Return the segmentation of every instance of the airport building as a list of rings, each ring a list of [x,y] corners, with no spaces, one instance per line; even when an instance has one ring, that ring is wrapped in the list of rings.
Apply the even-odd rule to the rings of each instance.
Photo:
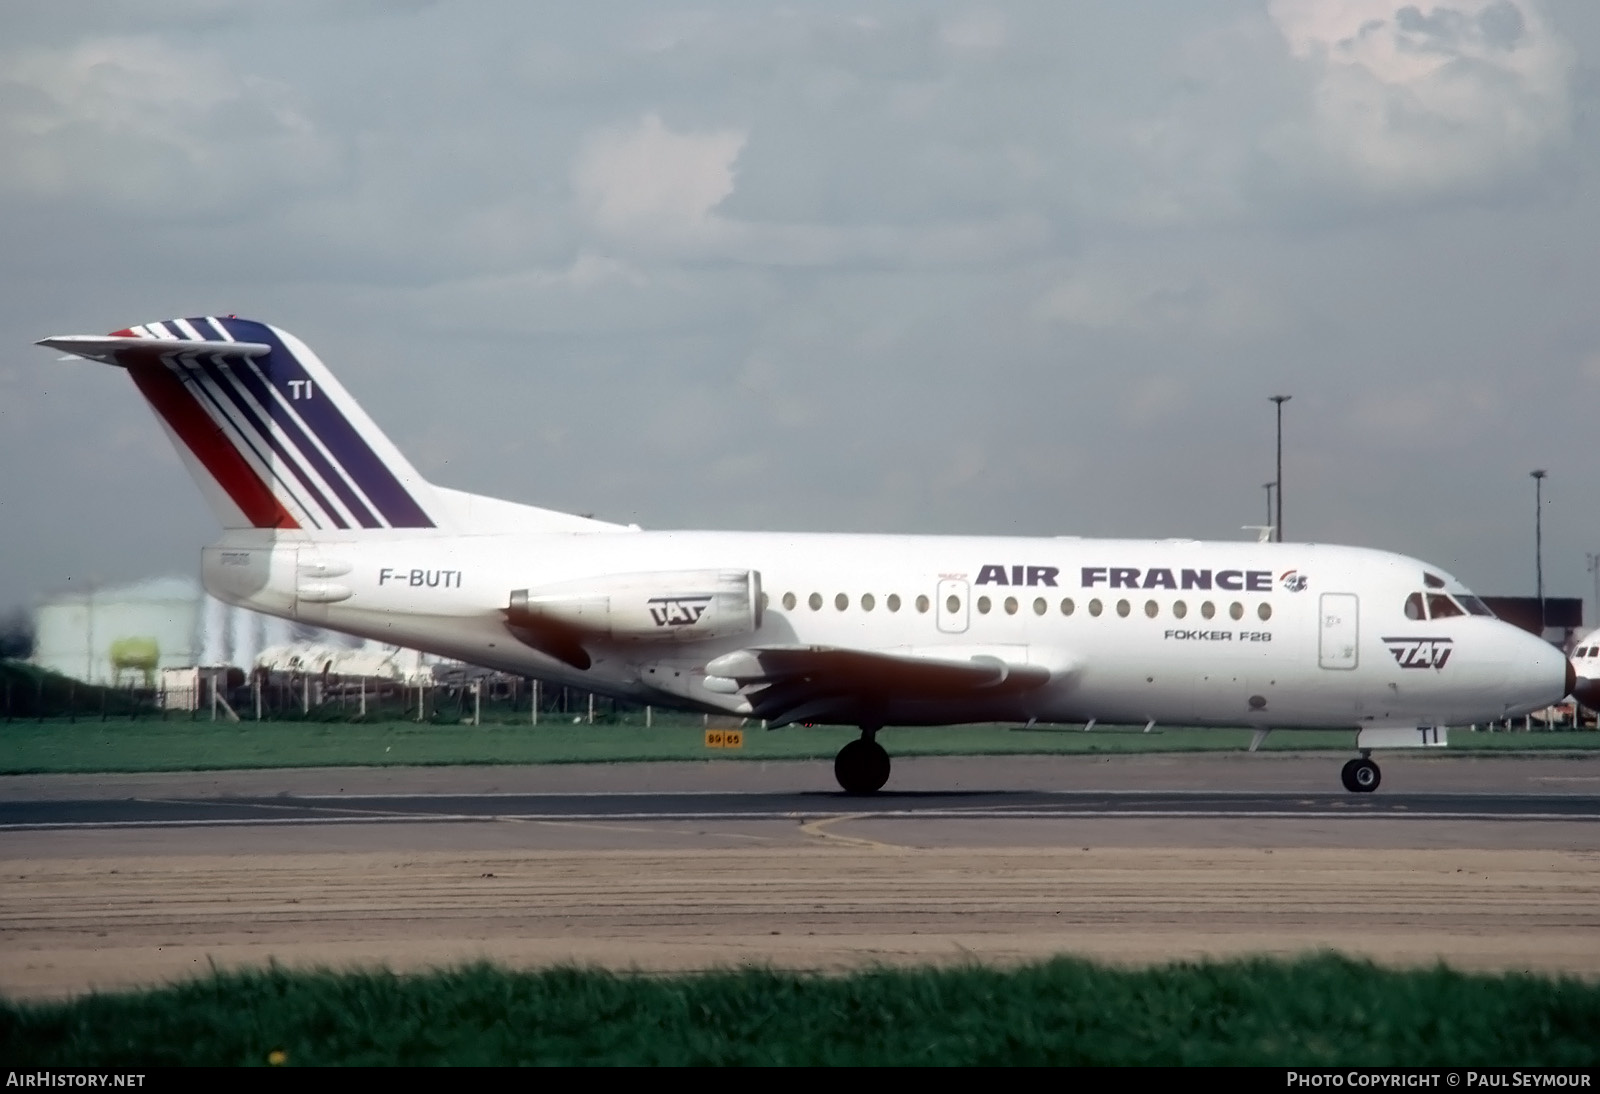
[[[34,611],[35,640],[33,664],[91,684],[150,688],[159,686],[164,670],[196,666],[253,667],[262,653],[271,649],[313,644],[344,650],[362,646],[357,640],[228,605],[206,594],[193,578],[169,577],[116,586],[102,586],[48,597]]]

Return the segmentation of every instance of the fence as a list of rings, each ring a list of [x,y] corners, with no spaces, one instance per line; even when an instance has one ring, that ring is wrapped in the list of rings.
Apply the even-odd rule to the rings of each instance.
[[[411,721],[441,724],[654,724],[664,713],[646,705],[628,703],[575,688],[546,684],[529,678],[494,674],[440,680],[419,684],[343,675],[257,672],[248,677],[240,670],[201,670],[189,686],[91,686],[64,678],[5,681],[0,714],[6,721],[63,718],[71,722],[122,719],[173,721]],[[696,714],[692,719],[708,724],[719,721]]]
[[[4,674],[0,715],[5,721],[28,720],[108,721],[112,719],[347,722],[354,721],[410,721],[440,724],[627,724],[651,726],[664,716],[676,725],[688,719],[706,726],[741,724],[742,719],[685,715],[601,696],[582,690],[504,674],[462,675],[419,685],[339,674],[270,673],[261,669],[248,677],[239,669],[200,670],[192,687],[90,686],[62,676]],[[1596,716],[1568,703],[1506,722],[1470,727],[1475,730],[1522,732],[1596,727]]]

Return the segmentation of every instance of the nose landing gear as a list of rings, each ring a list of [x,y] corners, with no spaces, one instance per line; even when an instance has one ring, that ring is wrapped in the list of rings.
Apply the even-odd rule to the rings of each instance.
[[[1381,783],[1381,772],[1377,764],[1370,759],[1370,753],[1363,750],[1362,757],[1346,762],[1341,772],[1341,780],[1346,790],[1355,793],[1368,793],[1376,790]]]
[[[862,737],[843,746],[835,758],[835,777],[845,793],[852,795],[868,795],[876,792],[884,786],[890,774],[890,759],[885,749],[874,740],[878,727],[862,727]]]

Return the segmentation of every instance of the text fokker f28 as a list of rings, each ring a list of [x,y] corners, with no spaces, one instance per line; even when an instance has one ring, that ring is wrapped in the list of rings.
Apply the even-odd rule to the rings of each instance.
[[[1359,731],[1342,779],[1350,791],[1373,791],[1380,777],[1371,749],[1445,744],[1446,726],[1492,722],[1557,703],[1572,690],[1572,666],[1549,644],[1496,618],[1458,581],[1426,562],[1374,550],[1321,544],[944,536],[648,531],[443,488],[421,477],[303,342],[273,326],[226,316],[152,322],[106,336],[54,336],[38,344],[124,368],[160,418],[226,531],[203,555],[204,587],[216,598],[258,611],[632,701],[763,720],[772,728],[799,722],[859,726],[862,735],[838,752],[835,773],[845,791],[870,794],[885,785],[891,763],[875,737],[880,727],[995,722],[1255,727],[1258,731],[1338,728]]]

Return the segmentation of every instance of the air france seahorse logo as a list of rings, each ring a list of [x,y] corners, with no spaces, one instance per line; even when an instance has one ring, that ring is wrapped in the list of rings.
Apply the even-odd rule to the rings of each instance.
[[[1279,576],[1279,582],[1287,590],[1293,592],[1302,592],[1308,587],[1308,577],[1295,570],[1288,570]]]

